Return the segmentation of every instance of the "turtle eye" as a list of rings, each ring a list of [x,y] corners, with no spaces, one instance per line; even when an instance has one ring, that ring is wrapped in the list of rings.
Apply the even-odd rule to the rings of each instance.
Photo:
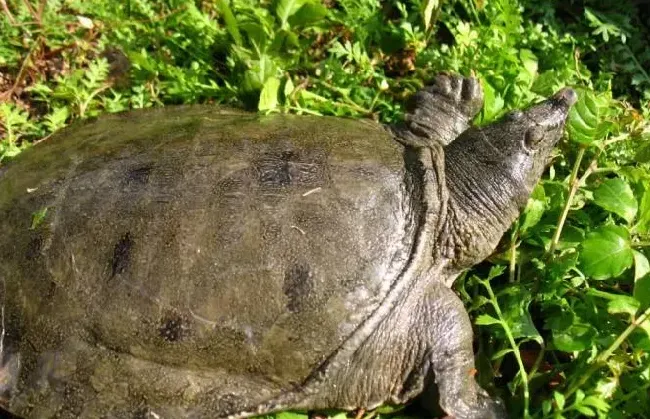
[[[536,149],[538,145],[544,137],[544,131],[537,129],[533,128],[527,130],[524,135],[524,142],[527,148],[532,149]]]
[[[518,120],[522,118],[523,116],[523,112],[519,110],[514,110],[507,113],[507,119],[512,120]]]

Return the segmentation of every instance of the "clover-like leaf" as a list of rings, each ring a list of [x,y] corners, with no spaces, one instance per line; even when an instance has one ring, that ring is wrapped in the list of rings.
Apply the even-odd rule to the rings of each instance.
[[[618,178],[607,179],[596,188],[593,192],[594,203],[603,208],[622,217],[629,223],[633,221],[637,213],[638,207],[637,202],[634,196],[631,188],[628,183],[622,179]]]
[[[609,225],[605,225],[588,234],[586,239],[582,244],[582,249],[580,255],[580,260],[581,268],[585,275],[589,276],[597,280],[602,280],[617,276],[621,274],[633,264],[633,253],[629,239],[629,234],[626,229],[619,226]]]

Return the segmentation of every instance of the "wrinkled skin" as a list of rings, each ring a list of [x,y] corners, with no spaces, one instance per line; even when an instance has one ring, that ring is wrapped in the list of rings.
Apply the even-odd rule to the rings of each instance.
[[[472,328],[461,302],[449,287],[460,272],[488,256],[518,213],[540,176],[552,147],[561,136],[568,109],[576,100],[574,91],[565,88],[549,100],[481,129],[468,126],[483,103],[478,81],[443,74],[414,97],[404,125],[390,128],[364,121],[284,115],[260,116],[212,107],[180,107],[110,116],[74,127],[22,154],[0,174],[0,278],[2,282],[2,395],[5,408],[26,418],[242,417],[288,409],[371,409],[385,403],[405,403],[423,391],[426,383],[436,383],[441,409],[458,419],[505,417],[503,407],[476,384],[473,375]],[[37,222],[33,214],[46,208],[45,218]]]

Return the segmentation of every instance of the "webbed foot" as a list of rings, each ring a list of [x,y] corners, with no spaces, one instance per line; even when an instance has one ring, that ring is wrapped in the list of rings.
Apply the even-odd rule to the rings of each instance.
[[[419,136],[438,141],[444,144],[448,144],[469,127],[471,121],[483,107],[483,93],[479,81],[473,77],[465,78],[461,76],[442,73],[435,78],[433,83],[417,92],[411,100],[406,117],[406,122],[410,131]]]

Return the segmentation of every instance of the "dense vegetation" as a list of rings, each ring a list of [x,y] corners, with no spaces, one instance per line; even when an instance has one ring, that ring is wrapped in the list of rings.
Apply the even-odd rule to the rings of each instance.
[[[373,118],[386,122],[400,120],[403,100],[441,69],[480,77],[487,102],[476,123],[492,121],[511,108],[524,106],[567,85],[579,88],[580,98],[572,113],[566,140],[559,145],[549,168],[520,219],[505,236],[496,254],[468,274],[456,285],[476,325],[480,382],[504,399],[513,417],[568,418],[587,416],[623,418],[650,417],[650,261],[650,123],[650,8],[635,0],[566,0],[562,2],[517,0],[410,0],[383,2],[376,0],[164,0],[109,1],[105,0],[0,0],[0,162],[13,158],[20,151],[76,119],[135,108],[197,102],[218,102],[270,112],[291,112]],[[304,418],[300,414],[285,413],[277,416]]]

